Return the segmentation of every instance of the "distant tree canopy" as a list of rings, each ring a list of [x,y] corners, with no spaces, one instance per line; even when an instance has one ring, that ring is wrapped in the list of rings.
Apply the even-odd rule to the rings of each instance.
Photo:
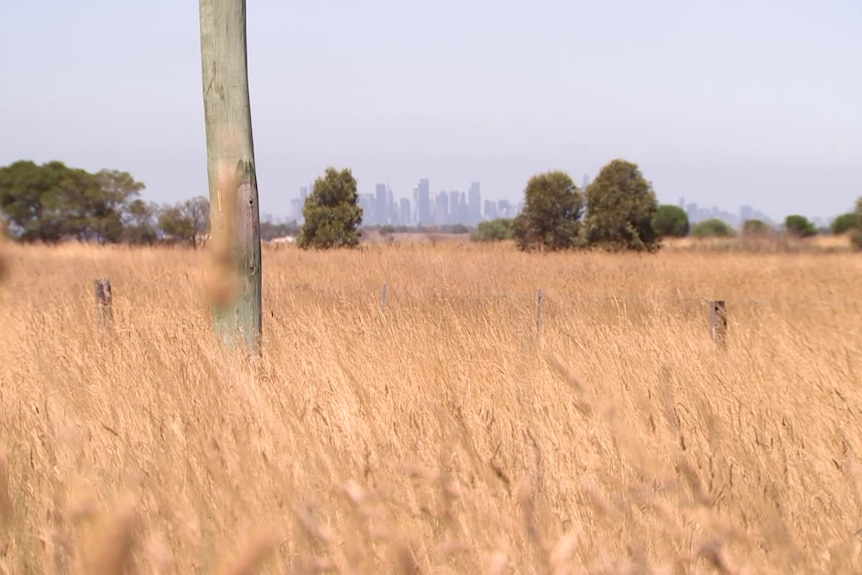
[[[732,237],[736,235],[734,229],[724,221],[716,218],[712,218],[698,223],[692,226],[691,233],[692,237],[701,238],[713,237],[724,238]]]
[[[330,167],[325,170],[324,176],[316,180],[311,194],[306,198],[303,209],[304,222],[297,240],[297,246],[304,249],[310,248],[325,249],[340,247],[356,247],[359,242],[359,229],[362,219],[362,210],[358,204],[357,184],[349,168],[338,171]]]
[[[657,199],[650,183],[644,178],[636,164],[620,159],[615,159],[604,166],[596,178],[591,182],[586,191],[586,237],[589,245],[616,250],[621,249],[643,251],[653,251],[660,246],[660,235],[654,227],[653,223],[658,207]]]
[[[281,223],[260,222],[260,235],[262,241],[270,241],[277,238],[289,236],[297,236],[300,232],[300,226],[295,222]]]
[[[22,160],[0,168],[0,208],[10,237],[20,242],[41,242],[52,244],[69,239],[101,243],[153,244],[159,238],[160,232],[180,241],[187,241],[194,246],[207,228],[209,204],[207,198],[195,198],[172,205],[160,206],[142,201],[138,196],[145,186],[126,172],[105,169],[92,173],[54,161],[39,165],[29,160]]]
[[[188,243],[196,248],[209,228],[209,200],[201,195],[174,205],[162,208],[158,217],[158,227],[165,233],[177,240]]]
[[[513,221],[511,227],[511,234],[519,249],[526,251],[539,250],[555,251],[575,247],[578,241],[584,202],[582,193],[573,182],[569,175],[561,171],[550,171],[532,177],[528,182],[525,191],[525,202],[523,210]]]
[[[830,232],[837,235],[850,232],[853,230],[862,228],[859,215],[855,212],[848,212],[838,216],[830,223]]]
[[[790,234],[802,238],[817,235],[817,227],[804,216],[795,214],[787,216],[785,220],[785,229]]]
[[[53,244],[68,236],[82,240],[112,243],[120,241],[123,229],[122,218],[128,203],[135,199],[144,185],[134,180],[127,172],[102,170],[94,174],[53,161],[39,166],[31,161],[19,161],[0,169],[0,206],[7,220],[11,236],[25,242],[40,241]]]
[[[743,222],[742,229],[742,234],[745,236],[766,236],[773,232],[772,227],[764,221],[757,219],[750,219]]]
[[[512,235],[512,227],[513,219],[509,218],[498,218],[493,220],[485,221],[479,223],[476,230],[472,233],[470,239],[475,242],[493,242],[511,239]]]
[[[690,230],[690,225],[688,215],[681,207],[674,205],[659,205],[653,219],[653,228],[660,237],[683,237],[687,236]]]

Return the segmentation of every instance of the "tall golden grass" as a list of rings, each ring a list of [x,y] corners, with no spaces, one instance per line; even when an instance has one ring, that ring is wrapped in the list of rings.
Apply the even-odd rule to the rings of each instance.
[[[206,305],[208,254],[186,249],[8,247],[16,265],[0,293],[0,573],[571,573],[846,573],[862,571],[862,425],[862,305],[856,297],[862,277],[862,259],[851,254],[759,254],[681,251],[651,255],[523,255],[507,247],[377,245],[352,252],[313,253],[288,249],[264,252],[264,354],[259,360],[237,359],[214,345]],[[730,325],[726,350],[715,349],[710,340],[704,299],[726,299]],[[108,331],[98,329],[91,279],[110,277],[114,296],[114,324]],[[536,334],[536,289],[543,289],[543,331]],[[380,287],[388,283],[386,307],[380,308]]]
[[[8,240],[6,236],[5,223],[2,217],[2,213],[0,213],[0,283],[5,279],[9,272],[8,250],[7,243],[8,245]]]

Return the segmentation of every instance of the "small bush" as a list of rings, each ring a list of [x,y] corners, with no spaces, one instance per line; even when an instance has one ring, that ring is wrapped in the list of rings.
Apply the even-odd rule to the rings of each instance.
[[[856,213],[852,212],[846,213],[838,216],[831,222],[830,229],[831,233],[837,235],[847,233],[855,229],[859,229],[861,227],[859,217]]]
[[[690,231],[690,225],[687,213],[681,207],[674,205],[659,205],[653,219],[653,229],[662,237],[684,237],[688,235]]]
[[[734,237],[736,234],[732,227],[725,222],[717,218],[713,218],[696,224],[691,228],[691,236],[698,238],[716,237],[725,238]]]
[[[742,230],[743,235],[749,237],[761,237],[770,235],[773,231],[772,227],[764,221],[757,219],[750,219],[752,220],[747,220],[743,223]]]
[[[785,220],[785,228],[788,233],[794,236],[801,238],[809,237],[817,235],[817,227],[804,216],[800,215],[789,215]]]
[[[493,220],[480,222],[477,228],[470,236],[471,241],[478,242],[490,242],[501,241],[511,239],[512,235],[512,219],[508,218],[500,218]]]

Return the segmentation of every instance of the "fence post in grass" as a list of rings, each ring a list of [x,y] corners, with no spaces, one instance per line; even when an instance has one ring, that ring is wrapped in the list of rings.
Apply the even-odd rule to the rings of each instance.
[[[727,318],[726,305],[724,300],[711,300],[709,303],[709,323],[712,341],[719,347],[724,347],[726,343],[727,329]]]
[[[94,291],[97,309],[97,317],[99,326],[103,328],[111,324],[113,320],[112,305],[112,293],[110,281],[104,278],[94,280]]]
[[[537,338],[540,338],[542,333],[542,311],[543,293],[541,287],[539,290],[538,288],[537,299],[536,324],[537,334]]]
[[[385,282],[382,287],[380,305],[381,312],[385,310],[386,303],[387,297],[387,285]]]

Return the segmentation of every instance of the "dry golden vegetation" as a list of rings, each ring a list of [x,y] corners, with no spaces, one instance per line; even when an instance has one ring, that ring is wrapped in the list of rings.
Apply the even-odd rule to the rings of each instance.
[[[309,253],[290,248],[264,252],[264,356],[256,361],[233,357],[214,346],[204,300],[207,254],[181,249],[7,247],[13,270],[0,292],[0,573],[205,573],[711,573],[860,573],[862,538],[862,306],[857,297],[862,277],[862,258],[849,253],[757,254],[667,250],[655,255],[523,255],[506,246],[440,245],[367,246],[355,252]],[[727,348],[718,350],[709,339],[705,299],[725,298],[730,319]],[[114,326],[99,331],[91,280],[109,276],[114,296]],[[536,333],[536,289],[543,289],[542,335]],[[382,283],[387,282],[386,307],[380,305]]]

